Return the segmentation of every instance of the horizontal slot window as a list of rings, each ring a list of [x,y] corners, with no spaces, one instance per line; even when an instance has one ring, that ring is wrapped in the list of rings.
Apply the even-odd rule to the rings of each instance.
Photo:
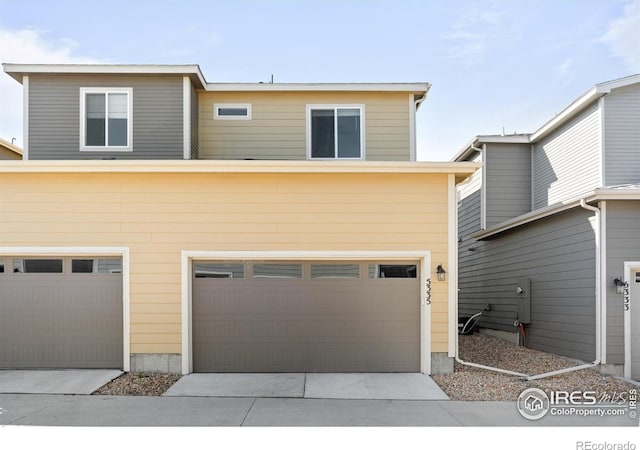
[[[244,264],[240,263],[194,263],[194,274],[195,278],[234,278],[241,279],[245,278],[245,273]]]
[[[63,273],[63,259],[13,259],[13,273]]]
[[[370,264],[368,270],[369,274],[369,278],[417,278],[417,265],[413,264],[406,265],[400,264]]]
[[[268,264],[261,263],[259,264],[254,264],[253,269],[253,278],[285,278],[302,279],[302,264]]]
[[[214,104],[214,119],[219,120],[251,120],[251,104]]]
[[[360,264],[311,264],[311,279],[326,278],[333,279],[338,278],[355,279],[360,278]]]
[[[99,273],[103,274],[116,273],[122,273],[122,264],[120,259],[72,259],[72,273]]]

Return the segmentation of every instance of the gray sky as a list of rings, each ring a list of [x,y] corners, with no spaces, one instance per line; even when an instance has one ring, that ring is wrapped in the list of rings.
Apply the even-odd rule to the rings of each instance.
[[[152,0],[72,1],[0,0],[0,62],[51,63],[199,64],[207,81],[249,82],[268,81],[273,73],[276,82],[430,82],[433,86],[417,117],[419,160],[448,160],[474,135],[533,131],[597,83],[640,72],[640,0],[484,0],[361,1],[351,0],[275,1],[240,0],[226,1]],[[4,73],[0,73],[0,137],[22,143],[22,87]]]

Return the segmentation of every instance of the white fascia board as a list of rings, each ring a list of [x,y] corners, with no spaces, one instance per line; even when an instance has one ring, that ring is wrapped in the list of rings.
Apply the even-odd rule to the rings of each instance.
[[[207,91],[220,92],[263,92],[280,91],[299,92],[322,91],[376,92],[411,92],[426,95],[431,86],[429,83],[209,83],[205,86]]]
[[[22,64],[4,63],[3,66],[4,71],[18,81],[21,82],[23,75],[36,73],[49,74],[144,74],[167,75],[189,75],[197,79],[203,88],[207,85],[198,65],[134,65],[70,64]]]
[[[611,90],[619,88],[628,86],[633,84],[640,83],[640,74],[636,74],[625,77],[597,84],[594,89],[603,94],[607,94],[611,92]]]
[[[376,173],[455,174],[457,183],[462,181],[482,166],[478,163],[464,162],[457,163],[445,162],[394,162],[350,161],[287,161],[265,160],[36,160],[32,161],[2,160],[0,164],[0,173]]]
[[[568,121],[593,102],[605,94],[594,87],[582,96],[577,99],[561,112],[541,127],[531,135],[531,141],[532,143],[544,137]]]
[[[618,189],[610,189],[604,188],[602,189],[596,189],[592,195],[586,199],[589,202],[597,201],[616,200],[640,200],[640,188]]]

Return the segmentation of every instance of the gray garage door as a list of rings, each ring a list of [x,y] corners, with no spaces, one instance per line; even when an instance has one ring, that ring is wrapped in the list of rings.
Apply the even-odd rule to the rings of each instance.
[[[120,259],[108,258],[38,258],[0,257],[0,368],[122,368],[123,361],[122,310],[122,279]]]
[[[195,372],[418,372],[420,368],[420,331],[419,278],[417,262],[389,263],[382,261],[356,262],[202,262],[194,262],[193,295],[193,363]]]

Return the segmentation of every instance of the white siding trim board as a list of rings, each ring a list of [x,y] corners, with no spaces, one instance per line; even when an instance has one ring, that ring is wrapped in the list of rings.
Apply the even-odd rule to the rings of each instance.
[[[29,95],[29,76],[25,75],[22,82],[23,84],[23,153],[22,160],[29,160]]]
[[[628,302],[628,307],[624,305],[624,373],[624,377],[630,379],[631,377],[631,309],[634,305],[628,293],[624,294],[629,296],[625,301]],[[640,261],[626,261],[624,264],[624,281],[628,285],[633,281],[632,273],[636,270],[640,270]]]
[[[192,87],[190,78],[186,76],[183,79],[183,159],[187,160],[191,158],[191,91]]]

